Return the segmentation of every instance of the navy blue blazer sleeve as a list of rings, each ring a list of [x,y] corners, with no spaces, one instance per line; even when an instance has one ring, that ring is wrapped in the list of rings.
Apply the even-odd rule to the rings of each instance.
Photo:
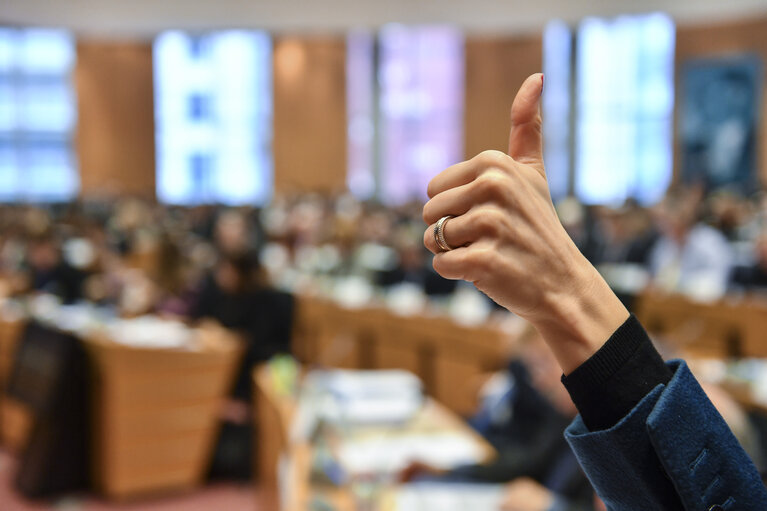
[[[654,388],[624,417],[611,428],[590,432],[578,415],[565,434],[580,463],[599,495],[611,511],[677,510],[706,511],[717,505],[726,510],[767,511],[767,492],[755,467],[683,361],[672,361],[667,364],[673,372],[671,380]]]

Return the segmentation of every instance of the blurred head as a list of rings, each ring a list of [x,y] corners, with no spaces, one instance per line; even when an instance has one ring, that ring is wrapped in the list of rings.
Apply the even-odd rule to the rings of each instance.
[[[763,233],[756,242],[755,247],[755,257],[758,265],[763,269],[767,269],[767,233]]]
[[[46,271],[54,268],[61,262],[61,254],[59,245],[55,239],[49,235],[43,235],[32,240],[29,245],[28,261],[31,267],[38,271]]]
[[[256,274],[257,266],[253,258],[248,254],[242,255],[226,255],[220,260],[215,269],[214,276],[216,283],[223,292],[227,294],[238,294],[246,292],[252,289],[256,282]]]
[[[656,207],[654,211],[657,225],[663,235],[678,242],[684,241],[688,233],[697,222],[700,202],[700,192],[695,189],[684,189],[679,188],[670,190],[666,196]]]
[[[250,233],[248,221],[242,213],[231,210],[223,213],[216,222],[215,229],[215,237],[216,243],[221,251],[226,254],[241,254],[246,252],[250,247]]]
[[[187,260],[178,245],[168,234],[163,235],[158,244],[156,270],[156,274],[153,279],[164,292],[171,294],[176,294],[182,291],[186,283],[185,281],[187,266]]]

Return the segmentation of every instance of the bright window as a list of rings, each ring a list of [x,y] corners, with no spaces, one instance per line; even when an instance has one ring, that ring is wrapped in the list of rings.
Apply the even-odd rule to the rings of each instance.
[[[72,78],[76,57],[75,42],[70,34],[61,30],[0,28],[0,202],[58,202],[72,200],[79,191],[79,180],[73,143],[76,126],[76,101]]]
[[[545,80],[542,100],[544,145],[544,157],[548,182],[552,197],[555,201],[564,197],[568,194],[570,170],[571,127],[572,41],[573,36],[570,27],[562,21],[552,21],[545,27],[543,41],[543,69]]]
[[[644,204],[651,204],[662,197],[672,178],[672,119],[674,95],[674,54],[675,28],[672,20],[663,13],[638,16],[623,16],[610,20],[591,18],[584,20],[578,29],[577,52],[575,175],[575,191],[579,199],[588,204],[617,204],[632,196]]]
[[[347,74],[346,84],[348,125],[347,146],[347,184],[350,192],[356,197],[363,200],[372,198],[376,192],[375,163],[375,99],[376,95],[374,61],[375,38],[371,33],[363,31],[354,31],[347,38],[347,60],[346,64]]]
[[[208,203],[219,203],[232,205],[265,203],[271,197],[273,180],[272,141],[272,80],[271,41],[267,33],[250,31],[223,31],[197,37],[174,31],[164,33],[157,38],[154,45],[155,107],[157,158],[157,195],[162,202],[188,205]]]
[[[378,73],[380,88],[380,193],[382,200],[388,203],[401,203],[411,199],[424,199],[427,185],[432,177],[449,166],[463,159],[464,41],[462,34],[455,29],[436,26],[410,27],[392,25],[384,28],[379,36],[380,54]]]

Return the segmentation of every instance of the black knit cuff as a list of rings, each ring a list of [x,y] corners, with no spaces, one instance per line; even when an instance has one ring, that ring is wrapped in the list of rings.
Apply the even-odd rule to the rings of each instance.
[[[642,398],[658,385],[668,383],[673,374],[665,364],[637,319],[632,314],[613,334],[610,338],[595,354],[570,374],[561,378],[588,429],[592,431],[607,429],[613,426],[631,411]]]

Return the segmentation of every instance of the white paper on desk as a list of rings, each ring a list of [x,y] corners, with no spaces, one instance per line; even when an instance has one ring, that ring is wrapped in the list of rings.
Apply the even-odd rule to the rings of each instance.
[[[398,491],[395,500],[395,510],[400,511],[418,511],[429,510],[452,511],[499,511],[503,497],[503,485],[448,483],[419,483],[404,486]]]
[[[356,439],[344,441],[339,450],[339,458],[342,466],[352,474],[372,474],[395,473],[404,469],[412,462],[417,461],[439,469],[449,469],[464,465],[481,463],[484,456],[484,449],[475,438],[465,433],[453,432],[447,433],[391,434],[370,435]]]
[[[180,322],[171,320],[166,320],[153,316],[143,316],[137,318],[116,320],[108,326],[109,337],[116,343],[137,347],[150,348],[182,348],[191,346],[195,337],[193,330]]]
[[[307,398],[323,405],[315,407],[322,419],[335,423],[342,423],[347,425],[362,424],[380,424],[403,423],[413,417],[421,408],[423,401],[422,387],[419,379],[411,373],[401,370],[356,371],[348,370],[312,372],[306,379],[304,390]]]
[[[293,496],[297,494],[297,491],[293,474],[295,473],[294,462],[293,458],[285,453],[281,453],[278,459],[277,468],[279,502],[286,506],[293,501]]]

